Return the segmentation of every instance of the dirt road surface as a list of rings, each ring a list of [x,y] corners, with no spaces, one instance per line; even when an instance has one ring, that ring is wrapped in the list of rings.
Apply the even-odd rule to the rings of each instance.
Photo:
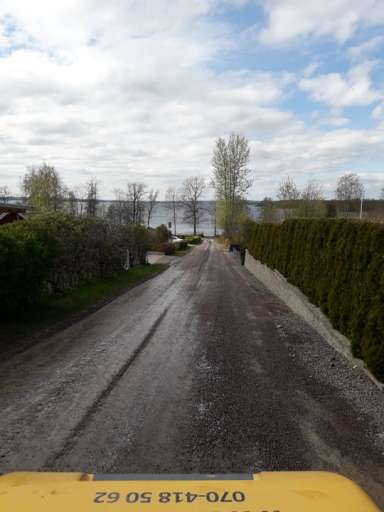
[[[137,287],[78,323],[20,353],[0,362],[0,469],[4,471],[25,470],[66,470],[96,472],[256,472],[262,470],[329,470],[341,473],[358,481],[384,509],[384,395],[359,368],[354,368],[272,295],[228,254],[206,241],[158,277]]]

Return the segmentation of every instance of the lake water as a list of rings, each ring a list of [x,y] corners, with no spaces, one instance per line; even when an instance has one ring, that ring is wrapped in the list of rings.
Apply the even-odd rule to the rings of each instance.
[[[214,202],[210,201],[202,201],[201,204],[204,210],[204,214],[201,221],[198,226],[198,232],[203,233],[207,236],[214,236]],[[172,222],[172,233],[174,230],[172,216],[172,212],[163,202],[159,202],[153,213],[153,217],[150,223],[151,227],[156,227],[161,224],[165,224],[168,228],[168,223]],[[193,226],[184,220],[184,212],[182,207],[179,207],[177,211],[177,233],[182,234],[189,234],[193,233]],[[248,204],[250,217],[257,221],[260,215],[260,207],[253,203]],[[217,227],[217,232],[218,234],[222,231]]]
[[[166,202],[159,201],[156,205],[153,212],[150,224],[150,226],[154,228],[162,224],[166,225],[168,227],[170,222],[172,232],[174,232],[173,219],[173,211],[168,207]],[[207,236],[214,236],[214,201],[201,201],[200,204],[204,212],[201,220],[198,226],[198,233],[203,233]],[[177,228],[176,232],[179,234],[193,234],[193,226],[184,220],[184,210],[182,206],[177,208]],[[260,207],[258,203],[249,201],[248,204],[248,208],[250,217],[256,220],[260,217]],[[105,216],[109,206],[114,201],[101,200],[98,205],[98,215]],[[23,202],[24,198],[14,198],[11,203]],[[220,234],[221,230],[217,227],[217,234]]]

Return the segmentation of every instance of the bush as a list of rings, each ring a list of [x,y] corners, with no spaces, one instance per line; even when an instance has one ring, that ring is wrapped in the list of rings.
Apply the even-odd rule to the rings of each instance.
[[[301,289],[313,304],[318,305],[330,319],[334,327],[340,331],[351,340],[353,354],[364,359],[368,367],[376,377],[384,381],[384,226],[379,224],[347,220],[319,219],[290,219],[279,225],[247,223],[245,231],[245,237],[250,254],[263,263],[281,272],[289,282]]]
[[[45,283],[52,266],[54,241],[48,237],[45,241],[25,228],[24,222],[18,222],[0,227],[0,298],[1,304],[0,315],[6,316],[24,305],[30,304],[40,298],[45,288]]]
[[[120,226],[111,224],[103,219],[86,217],[73,217],[59,213],[34,216],[27,220],[0,227],[0,298],[3,304],[1,312],[6,314],[26,305],[38,301],[42,294],[58,295],[71,288],[76,288],[82,284],[93,279],[110,277],[126,268],[128,262],[131,267],[134,263],[144,263],[149,242],[148,231],[141,226]],[[129,262],[126,261],[129,253]]]
[[[173,245],[176,245],[176,250],[181,251],[183,251],[187,249],[188,248],[188,244],[187,241],[183,240],[184,241],[178,242],[175,244]]]
[[[154,230],[155,234],[155,241],[159,244],[164,243],[168,241],[172,234],[170,230],[163,224],[159,226]]]
[[[188,244],[195,245],[197,245],[201,243],[202,242],[202,238],[199,236],[189,236],[184,239],[186,240]]]
[[[162,252],[166,255],[174,255],[176,251],[176,249],[175,244],[166,242],[168,243],[165,243],[161,244],[161,252]]]

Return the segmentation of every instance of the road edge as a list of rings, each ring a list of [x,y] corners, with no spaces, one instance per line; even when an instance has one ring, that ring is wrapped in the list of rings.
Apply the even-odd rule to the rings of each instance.
[[[321,310],[310,302],[306,296],[295,286],[288,282],[284,276],[276,270],[274,270],[254,258],[247,250],[245,260],[245,268],[265,286],[272,293],[285,303],[292,311],[307,323],[330,345],[338,352],[348,359],[355,365],[361,368],[370,379],[380,390],[384,391],[384,384],[377,380],[375,376],[367,369],[363,361],[354,357],[351,352],[351,341],[332,326],[331,322]]]

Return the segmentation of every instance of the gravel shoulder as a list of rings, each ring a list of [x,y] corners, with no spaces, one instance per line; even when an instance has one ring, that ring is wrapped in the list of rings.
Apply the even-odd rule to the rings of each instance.
[[[226,253],[210,242],[204,242],[157,277],[133,289],[83,320],[6,361],[0,362],[0,467],[3,471],[44,469],[101,472],[237,472],[267,470],[331,470],[352,478],[365,488],[383,509],[384,505],[384,395],[361,370],[342,357]]]

